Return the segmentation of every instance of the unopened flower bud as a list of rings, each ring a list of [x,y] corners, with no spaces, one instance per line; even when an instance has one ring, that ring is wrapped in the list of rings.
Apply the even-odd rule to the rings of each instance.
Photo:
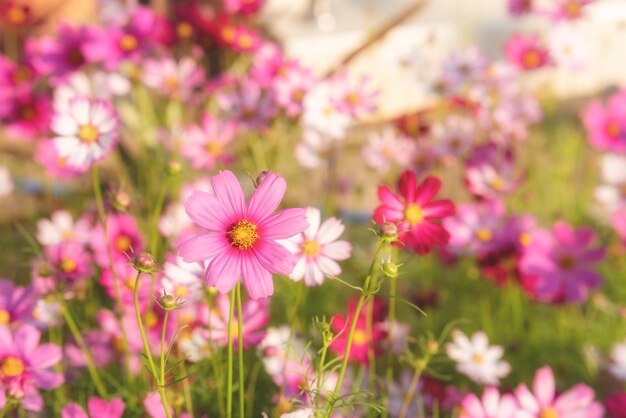
[[[382,271],[385,276],[390,278],[394,278],[398,277],[399,271],[399,267],[396,263],[390,262],[384,262],[381,267]]]
[[[180,172],[182,168],[181,164],[177,161],[171,160],[168,164],[166,171],[168,175],[175,175],[179,173]]]
[[[165,294],[158,301],[160,306],[165,310],[169,311],[173,310],[177,308],[179,304],[179,302],[176,297],[172,296],[174,295]]]
[[[255,182],[257,187],[265,180],[270,173],[269,171],[262,171],[257,177]]]
[[[115,205],[121,208],[125,209],[129,206],[131,202],[131,198],[129,194],[127,192],[123,191],[118,191],[120,192],[117,192],[114,199],[115,201]]]
[[[152,272],[156,265],[156,261],[152,255],[146,252],[142,252],[142,253],[138,255],[135,261],[135,267],[140,271],[148,273]]]
[[[439,349],[439,344],[434,340],[428,340],[426,343],[426,349],[428,353],[432,355],[437,353]]]
[[[398,236],[398,228],[396,224],[387,222],[384,222],[380,227],[380,234],[383,239],[388,242],[393,242],[397,240]]]

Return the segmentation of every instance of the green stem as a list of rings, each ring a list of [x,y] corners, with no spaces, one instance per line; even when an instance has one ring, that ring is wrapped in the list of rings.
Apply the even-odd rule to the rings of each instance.
[[[232,325],[234,312],[235,302],[235,296],[236,290],[231,291],[229,314],[227,334],[228,341],[227,356],[227,403],[226,407],[227,411],[227,418],[232,418],[232,397],[233,375],[233,344]]]
[[[332,414],[334,404],[337,399],[339,391],[343,383],[349,359],[353,338],[361,311],[364,304],[367,300],[373,287],[372,283],[374,275],[374,269],[378,264],[380,254],[384,246],[384,242],[380,241],[378,245],[371,266],[365,280],[363,289],[357,303],[353,316],[349,332],[338,378],[334,389],[330,396],[329,402],[325,414],[327,418]]]
[[[169,313],[169,310],[165,310],[161,336],[160,357],[160,381],[163,386],[165,383],[165,354],[166,347],[165,343],[166,337],[166,332]]]
[[[193,417],[194,416],[193,407],[193,403],[191,394],[191,390],[188,377],[187,376],[187,372],[185,362],[183,360],[180,364],[181,374],[186,377],[183,381],[183,389],[185,401],[186,408],[188,413]]]
[[[170,177],[168,176],[163,183],[158,195],[151,222],[150,247],[151,254],[155,257],[158,257],[159,236],[158,231],[158,224],[159,220],[163,207],[164,202],[169,186],[170,181]]]
[[[366,314],[366,333],[368,340],[367,352],[368,356],[369,368],[370,371],[369,376],[369,386],[372,390],[376,377],[376,359],[374,350],[373,339],[373,323],[374,303],[374,299],[370,299],[367,301]]]
[[[139,307],[139,284],[141,273],[139,270],[136,276],[134,288],[134,305],[136,317],[145,355],[148,361],[150,369],[157,386],[161,398],[165,413],[167,418],[172,418],[168,401],[167,400],[164,388],[164,381],[159,376],[148,342]]]
[[[240,281],[238,281],[235,288],[237,300],[238,338],[238,348],[239,370],[239,392],[240,414],[241,418],[245,418],[245,411],[244,370],[243,345],[243,323],[242,325],[243,317],[242,309],[241,286]]]
[[[319,407],[319,402],[321,398],[321,389],[324,369],[326,357],[329,346],[329,344],[325,343],[322,348],[316,374],[315,401],[315,410],[317,411]]]
[[[83,355],[85,360],[89,375],[95,386],[98,395],[103,398],[107,398],[108,396],[107,392],[95,366],[94,361],[89,351],[76,323],[63,300],[59,300],[59,304],[63,315],[72,335]]]
[[[417,362],[415,366],[415,370],[410,383],[408,390],[405,395],[401,410],[398,418],[406,418],[413,398],[413,394],[416,392],[419,380],[428,363],[430,359],[429,353],[425,358]]]
[[[388,324],[390,325],[388,329],[388,340],[391,346],[393,339],[393,325],[395,321],[396,309],[397,285],[397,276],[392,276],[389,283],[390,289],[389,307],[388,318]],[[383,417],[387,416],[389,407],[388,403],[389,397],[389,391],[393,383],[393,367],[392,363],[393,357],[392,351],[389,346],[386,355],[386,392],[385,392],[387,408],[384,409]]]

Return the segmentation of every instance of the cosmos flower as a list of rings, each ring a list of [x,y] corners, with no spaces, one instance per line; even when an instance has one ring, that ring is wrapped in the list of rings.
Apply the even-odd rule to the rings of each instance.
[[[611,350],[610,357],[611,362],[609,366],[609,370],[613,376],[622,381],[626,381],[626,339],[624,342],[618,343],[613,346]]]
[[[204,72],[191,57],[186,57],[177,62],[172,57],[165,57],[157,59],[148,59],[143,64],[143,70],[141,74],[142,81],[148,86],[165,96],[188,103],[193,99],[193,93],[201,86],[204,81]]]
[[[411,249],[422,255],[430,252],[435,245],[446,245],[450,237],[449,232],[440,224],[436,222],[455,213],[454,204],[449,200],[443,200],[433,201],[441,186],[441,182],[438,178],[429,176],[418,186],[415,173],[411,171],[405,171],[398,180],[398,188],[400,195],[396,195],[388,186],[379,186],[378,194],[381,204],[374,212],[373,219],[379,225],[385,222],[397,223],[400,234],[399,240]]]
[[[71,100],[68,111],[55,114],[51,122],[51,129],[56,135],[53,141],[61,158],[65,158],[69,166],[81,168],[89,167],[106,156],[116,145],[119,135],[119,119],[117,113],[109,101],[98,99],[91,99],[84,97],[78,97]]]
[[[53,141],[45,139],[37,142],[37,148],[35,152],[35,159],[44,169],[47,174],[57,179],[68,179],[79,176],[87,171],[89,168],[88,166],[82,167],[72,167],[67,165],[67,158],[60,156],[56,147]]]
[[[279,243],[284,246],[293,254],[298,257],[298,261],[289,277],[296,281],[304,280],[307,286],[321,285],[326,277],[338,276],[341,272],[341,267],[333,260],[344,260],[349,258],[352,248],[349,242],[338,239],[345,229],[341,221],[333,217],[328,219],[321,223],[321,216],[319,208],[309,207],[306,210],[306,216],[309,226],[305,231],[286,240],[280,240]]]
[[[107,216],[107,230],[108,236],[105,236],[104,230],[100,224],[96,226],[92,233],[90,244],[93,250],[96,263],[102,267],[107,267],[109,264],[109,251],[113,261],[128,262],[136,252],[138,254],[143,250],[143,239],[140,231],[134,218],[128,214],[120,213]]]
[[[473,195],[479,198],[488,199],[496,199],[514,192],[520,183],[520,177],[514,170],[514,160],[512,150],[503,148],[490,143],[476,148],[468,160],[465,174],[465,178],[468,188]]]
[[[586,128],[589,141],[594,148],[601,150],[620,152],[626,151],[626,89],[623,89],[611,96],[605,107],[600,101],[596,100],[592,101],[582,112],[581,117]]]
[[[507,8],[509,12],[512,16],[520,16],[528,13],[532,11],[533,4],[533,0],[507,0]]]
[[[73,98],[80,97],[88,97],[92,99],[99,99],[111,101],[116,97],[127,95],[130,92],[131,86],[130,80],[120,73],[97,70],[88,73],[80,71],[71,74],[53,90],[53,107],[56,113],[67,113],[71,111],[71,104]]]
[[[16,286],[14,282],[10,280],[0,278],[0,326],[11,326],[22,323],[30,319],[33,313],[37,300],[31,286],[26,287]]]
[[[165,262],[163,268],[163,276],[161,280],[161,285],[165,294],[172,295],[186,302],[192,302],[200,300],[203,296],[202,289],[203,285],[202,281],[203,275],[205,269],[201,263],[187,263],[180,257],[175,257]]]
[[[315,85],[316,80],[312,73],[307,69],[301,66],[296,62],[288,62],[280,68],[280,72],[272,81],[271,87],[277,103],[285,112],[289,116],[294,117],[300,115],[303,109],[303,102],[307,92]]]
[[[276,113],[276,108],[273,100],[267,89],[263,88],[258,82],[252,79],[245,78],[236,82],[228,82],[216,92],[216,98],[220,107],[226,114],[228,119],[232,120],[236,120],[239,126],[246,129],[261,129],[266,127],[271,119]]]
[[[243,337],[242,342],[244,349],[255,346],[262,341],[265,335],[265,329],[269,320],[269,303],[267,299],[260,299],[258,300],[248,300],[243,303],[242,310],[242,333]],[[228,296],[224,295],[218,295],[215,300],[215,305],[213,309],[205,309],[205,313],[202,315],[206,325],[208,339],[224,347],[228,344],[228,321],[230,306],[230,301]],[[233,318],[231,338],[232,337],[234,347],[238,347],[238,323],[237,312],[235,311]]]
[[[579,384],[557,396],[554,375],[550,367],[546,366],[536,371],[534,376],[532,392],[525,384],[520,385],[514,392],[520,406],[514,418],[546,418],[571,417],[600,418],[604,417],[604,409],[599,402],[594,401],[594,393],[593,389],[583,384]]]
[[[307,94],[304,99],[301,120],[304,130],[310,130],[318,132],[322,136],[337,139],[343,139],[349,126],[352,124],[352,117],[340,109],[338,105],[333,99],[334,93],[332,83],[327,81],[316,84]]]
[[[440,123],[433,125],[430,134],[432,141],[432,149],[437,156],[441,158],[464,158],[470,150],[476,139],[477,135],[477,128],[475,122],[468,118],[453,114],[447,117]]]
[[[331,100],[336,106],[338,110],[349,115],[354,118],[373,113],[377,109],[376,99],[380,92],[372,88],[370,79],[366,76],[357,77],[349,76],[346,72],[335,76],[330,80],[331,96]]]
[[[61,411],[61,418],[121,418],[125,409],[124,401],[120,398],[113,398],[108,401],[94,396],[89,398],[87,406],[87,414],[81,406],[75,403],[69,403],[65,405]]]
[[[381,133],[376,132],[368,135],[368,141],[362,150],[362,155],[367,165],[375,170],[380,174],[386,174],[394,165],[402,169],[408,168],[415,158],[416,150],[416,145],[414,141],[407,137],[399,135],[391,128],[387,128]]]
[[[0,54],[0,118],[6,118],[16,114],[17,100],[30,94],[33,87],[33,82],[37,75],[32,67],[16,63],[4,55]]]
[[[75,223],[71,214],[65,210],[58,210],[53,212],[50,219],[40,219],[37,223],[37,233],[36,237],[40,244],[45,246],[58,244],[63,241],[74,240],[85,245],[88,242],[92,228],[92,222],[86,217],[81,217]]]
[[[509,40],[505,47],[505,51],[508,61],[515,65],[520,69],[524,71],[529,71],[544,67],[550,64],[550,59],[548,51],[541,43],[537,36],[531,35],[514,34]]]
[[[581,302],[585,300],[589,290],[598,287],[601,282],[601,276],[593,270],[593,265],[603,260],[605,256],[604,248],[592,246],[597,234],[592,229],[585,227],[576,229],[564,222],[560,221],[555,224],[552,230],[537,230],[532,235],[530,243],[527,247],[520,261],[520,268],[523,273],[536,278],[530,293],[539,300],[549,302]]]
[[[75,241],[64,241],[58,244],[47,246],[45,249],[45,258],[51,265],[54,269],[54,277],[61,283],[73,283],[77,284],[78,281],[88,278],[92,273],[92,268],[91,264],[92,260],[91,254],[87,252],[86,248],[81,244]]]
[[[443,220],[443,226],[450,233],[451,237],[447,248],[452,252],[456,254],[468,253],[474,255],[479,256],[501,247],[503,243],[503,239],[501,231],[504,224],[505,207],[502,202],[493,200],[474,203],[467,203],[459,206],[455,215],[447,218]]]
[[[501,359],[505,350],[500,346],[489,346],[489,342],[487,336],[484,332],[475,332],[470,339],[460,331],[457,330],[452,333],[453,342],[446,344],[446,352],[449,357],[456,362],[456,370],[461,373],[467,376],[476,383],[490,385],[498,385],[500,379],[505,377],[510,373],[511,369],[510,364]]]
[[[566,69],[573,72],[586,70],[591,60],[591,51],[587,36],[579,26],[561,24],[553,27],[548,34],[547,43],[550,53],[557,67]]]
[[[179,248],[179,253],[186,262],[210,261],[205,274],[209,286],[216,287],[220,293],[229,293],[240,277],[252,300],[273,295],[272,273],[291,274],[298,259],[276,241],[291,237],[305,230],[308,226],[304,209],[287,209],[274,213],[283,197],[287,185],[283,178],[273,173],[266,174],[246,205],[242,189],[234,174],[228,170],[210,178],[214,194],[199,191],[195,191],[185,203],[185,207],[190,218],[197,224],[208,231],[197,235],[184,242]]]
[[[475,394],[469,394],[464,397],[461,403],[461,411],[460,418],[515,418],[515,414],[517,410],[517,403],[515,397],[509,394],[500,395],[498,389],[494,387],[486,387],[480,400]]]
[[[619,392],[621,393],[616,393],[609,396],[605,399],[605,403],[606,409],[610,418],[626,418],[626,392]]]
[[[232,161],[233,156],[225,151],[225,147],[231,142],[237,133],[237,127],[235,123],[231,121],[225,122],[215,119],[210,113],[203,113],[201,121],[201,125],[190,124],[186,130],[185,142],[183,143],[181,152],[183,156],[189,160],[193,168],[198,169],[213,170],[217,164],[226,164]]]
[[[122,260],[120,259],[113,262],[113,270],[110,269],[108,264],[102,269],[99,281],[110,299],[117,302],[118,296],[120,303],[124,306],[132,306],[133,304],[135,283],[137,271],[128,260]],[[139,287],[138,296],[140,309],[143,311],[146,305],[152,302],[151,286],[144,285]],[[141,274],[140,281],[144,283],[152,283],[149,274]],[[156,279],[152,286],[157,286],[159,276],[155,276]]]
[[[64,380],[63,375],[53,371],[52,367],[60,361],[62,357],[61,349],[57,345],[50,343],[40,344],[41,332],[31,325],[23,324],[12,332],[6,326],[0,326],[0,408],[4,407],[6,403],[14,400],[20,403],[25,410],[37,412],[43,410],[44,402],[37,389],[50,390],[57,388]]]
[[[594,2],[594,0],[556,0],[555,2],[554,8],[550,10],[540,11],[541,14],[545,14],[553,20],[557,22],[565,20],[572,21],[581,18],[584,13],[584,7]]]
[[[30,140],[36,139],[41,135],[47,133],[51,118],[51,107],[50,98],[44,94],[33,94],[17,97],[14,103],[13,113],[6,118],[5,125],[5,132],[8,137]]]

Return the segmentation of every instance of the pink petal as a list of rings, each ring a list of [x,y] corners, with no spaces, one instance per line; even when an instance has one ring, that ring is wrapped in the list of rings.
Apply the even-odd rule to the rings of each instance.
[[[439,191],[441,187],[441,181],[437,178],[432,176],[428,176],[424,181],[418,188],[415,192],[415,202],[424,207],[430,202]]]
[[[260,228],[260,234],[263,239],[273,240],[278,239],[286,239],[304,231],[308,226],[305,209],[297,208],[290,208],[275,213],[258,224]]]
[[[350,258],[352,249],[352,247],[350,243],[346,241],[338,241],[323,245],[322,253],[326,256],[335,260],[344,260]]]
[[[214,231],[225,231],[228,227],[236,218],[234,213],[229,213],[224,204],[213,195],[203,191],[195,190],[185,203],[185,210],[193,222],[207,229]]]
[[[272,273],[288,275],[293,271],[297,258],[281,245],[273,241],[267,240],[262,240],[253,248],[253,252],[257,259],[265,269]]]
[[[317,235],[317,241],[321,244],[327,244],[332,242],[338,239],[344,231],[345,227],[340,220],[333,217],[328,219],[322,224],[320,229]]]
[[[60,412],[61,418],[90,418],[79,405],[75,403],[68,403]]]
[[[52,366],[56,364],[60,361],[62,357],[62,353],[61,349],[56,345],[51,343],[47,343],[39,346],[30,353],[28,357],[30,365],[35,369],[44,369]]]
[[[321,220],[320,209],[312,207],[308,207],[306,210],[306,215],[307,221],[309,225],[304,232],[304,236],[308,239],[314,239],[317,235],[320,226]]]
[[[36,348],[39,343],[41,335],[40,331],[33,326],[29,325],[22,325],[15,331],[13,335],[15,344],[20,352],[22,354],[26,357],[29,357],[30,353]]]
[[[261,298],[265,298],[272,295],[274,291],[273,282],[271,273],[256,259],[252,258],[247,258],[242,261],[241,265],[243,280],[243,282],[251,299],[256,300]]]
[[[268,173],[252,195],[249,202],[246,217],[255,223],[259,223],[272,214],[278,207],[284,195],[286,188],[286,181],[281,177],[273,173]]]
[[[215,257],[210,263],[206,271],[205,275],[208,285],[216,288],[220,293],[224,294],[230,291],[235,285],[240,275],[241,269],[241,256],[239,250],[229,250]]]
[[[473,394],[469,394],[462,401],[461,405],[464,411],[472,418],[481,418],[485,416],[485,414],[483,411],[482,405],[478,398]]]
[[[454,203],[449,200],[439,200],[441,201],[432,202],[426,205],[423,209],[423,213],[425,217],[436,218],[441,218],[454,215],[455,213],[455,208]]]
[[[398,188],[400,193],[404,198],[406,202],[415,202],[416,194],[416,174],[412,171],[406,170],[408,171],[404,171],[398,181]]]
[[[390,190],[388,186],[380,186],[378,189],[378,196],[383,205],[387,206],[397,211],[403,211],[404,205],[398,196]]]
[[[224,235],[220,233],[214,234],[203,234],[195,236],[182,243],[179,247],[179,255],[187,262],[197,262],[206,260],[210,260],[219,254],[230,249],[230,245],[227,241]]]
[[[555,382],[552,370],[546,366],[537,371],[533,380],[533,392],[541,407],[546,407],[551,405],[555,395]]]
[[[45,390],[50,390],[58,387],[64,382],[64,378],[62,374],[50,371],[40,370],[33,370],[31,375],[34,383],[38,387]]]
[[[530,412],[534,414],[539,414],[540,406],[532,393],[525,384],[518,386],[514,393],[522,409]]]
[[[583,384],[578,384],[558,397],[554,404],[555,409],[562,411],[571,411],[579,408],[583,409],[592,403],[595,396],[593,389]]]
[[[121,398],[113,398],[108,402],[102,399],[95,397],[91,397],[88,402],[88,409],[90,414],[92,418],[121,418],[125,409],[125,406]]]
[[[231,214],[240,219],[244,217],[245,209],[245,199],[240,185],[235,175],[231,171],[225,170],[216,175],[211,178],[211,182],[214,192],[217,197],[223,204],[227,205],[226,209],[227,213]]]

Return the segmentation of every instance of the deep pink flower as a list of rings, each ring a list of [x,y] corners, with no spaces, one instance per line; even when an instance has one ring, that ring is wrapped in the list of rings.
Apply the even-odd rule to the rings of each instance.
[[[256,14],[261,8],[264,4],[266,0],[224,0],[224,4],[225,10],[229,13],[235,13],[247,16],[249,15]]]
[[[107,227],[108,237],[105,237],[104,230],[100,224],[94,230],[90,244],[94,252],[95,261],[101,266],[106,268],[109,264],[109,250],[114,261],[129,261],[129,257],[132,258],[135,253],[140,253],[143,248],[143,239],[134,218],[127,214],[121,214],[110,215],[107,219]]]
[[[61,411],[61,418],[121,418],[125,409],[124,401],[120,398],[113,398],[109,401],[94,396],[89,399],[87,409],[88,413],[85,413],[81,406],[75,403],[67,403]]]
[[[82,50],[86,34],[86,30],[84,26],[74,27],[65,23],[61,23],[58,27],[58,32],[54,37],[50,36],[38,38],[28,38],[26,46],[26,53],[28,54],[29,60],[38,73],[45,75],[52,75],[55,82],[62,81],[65,77],[78,70],[85,64],[85,59]]]
[[[620,393],[616,393],[609,396],[605,399],[605,405],[610,418],[626,418],[626,392],[622,392]]]
[[[584,7],[594,2],[594,0],[556,0],[554,8],[549,10],[539,12],[546,15],[552,19],[552,20],[557,22],[565,20],[575,20],[581,18],[584,13]]]
[[[507,6],[509,13],[513,16],[519,16],[528,13],[532,11],[533,4],[533,0],[508,0]]]
[[[211,178],[214,195],[196,190],[185,203],[186,212],[194,222],[209,231],[199,234],[180,245],[179,252],[185,261],[192,262],[210,260],[205,276],[209,285],[217,288],[220,293],[226,293],[232,289],[240,277],[243,282],[251,298],[256,299],[273,295],[272,273],[287,275],[291,273],[298,259],[275,240],[285,239],[304,231],[308,225],[304,209],[287,209],[274,213],[283,197],[287,185],[283,178],[273,173],[267,174],[246,204],[242,189],[234,174],[229,171],[224,171]]]
[[[258,345],[264,338],[266,331],[266,327],[269,321],[269,304],[267,299],[261,299],[259,300],[248,300],[243,303],[242,310],[242,324],[243,340],[242,342],[244,349]],[[215,300],[215,304],[214,309],[210,309],[205,305],[200,307],[201,319],[207,329],[207,339],[225,347],[228,342],[228,320],[230,305],[229,297],[225,295],[218,295]],[[237,312],[235,311],[233,322],[232,335],[234,346],[237,347],[238,336],[237,319]]]
[[[30,94],[36,75],[32,68],[26,65],[19,65],[0,53],[0,118],[10,117],[16,114],[17,100]]]
[[[123,306],[128,306],[133,305],[134,288],[137,271],[128,260],[124,261],[118,259],[113,265],[115,272],[113,272],[107,267],[103,269],[100,278],[100,283],[104,288],[110,299],[116,302],[118,295]],[[152,295],[150,291],[151,285],[142,285],[139,290],[139,302],[142,312],[147,303],[151,303]],[[146,274],[142,274],[139,280],[143,283],[150,283],[150,275]]]
[[[4,407],[6,402],[11,399],[18,401],[26,411],[41,411],[44,405],[38,389],[48,390],[55,389],[63,382],[63,375],[53,371],[52,367],[60,361],[62,356],[61,350],[57,345],[49,343],[40,344],[41,332],[31,325],[24,324],[12,332],[6,326],[0,326],[0,409]]]
[[[392,192],[388,186],[379,186],[378,193],[381,204],[374,212],[373,219],[378,225],[386,222],[397,223],[400,234],[399,239],[410,248],[423,255],[431,251],[434,245],[446,245],[451,235],[446,229],[436,221],[455,214],[454,204],[449,200],[443,200],[433,201],[441,186],[441,182],[437,177],[428,176],[418,187],[415,173],[411,171],[405,171],[398,180],[399,196]]]
[[[183,144],[181,152],[183,156],[189,160],[193,168],[198,169],[213,170],[218,163],[225,164],[230,162],[234,156],[225,152],[225,148],[233,139],[237,133],[237,126],[233,121],[223,122],[215,118],[209,113],[202,114],[202,121],[201,125],[197,125],[193,124],[187,127],[186,134],[186,140]]]
[[[53,141],[48,139],[44,139],[37,142],[37,148],[35,152],[35,159],[44,169],[46,173],[58,179],[67,179],[79,176],[84,173],[89,169],[89,166],[78,167],[74,167],[67,164],[67,158],[60,156],[58,151]]]
[[[548,302],[559,302],[564,300],[571,302],[581,302],[586,299],[588,291],[599,286],[602,278],[592,269],[592,265],[603,260],[606,255],[603,247],[592,247],[596,235],[592,229],[584,227],[576,229],[564,222],[557,222],[551,230],[537,230],[532,235],[531,240],[520,261],[520,270],[526,275],[535,277],[531,293],[540,300]]]
[[[51,102],[49,96],[42,94],[33,94],[31,95],[21,96],[17,98],[14,104],[13,113],[7,117],[5,124],[5,132],[7,136],[17,138],[28,140],[32,140],[48,131],[49,126],[52,114]]]
[[[255,81],[251,79],[244,78],[240,81],[229,80],[216,93],[216,98],[219,105],[226,113],[228,118],[236,121],[242,128],[253,129],[261,129],[267,126],[271,118],[275,115],[276,109],[275,104],[267,90],[265,89]]]
[[[582,119],[587,131],[589,141],[593,147],[599,150],[604,150],[620,152],[626,151],[626,89],[623,89],[608,99],[607,106],[603,106],[601,102],[596,100],[590,103],[586,108],[581,115]]]
[[[16,286],[13,281],[6,279],[0,279],[0,326],[11,326],[30,320],[37,301],[34,296],[33,290],[30,286],[26,287]]]
[[[536,371],[532,391],[523,383],[514,391],[519,403],[519,409],[514,418],[543,418],[548,417],[579,418],[602,418],[604,414],[604,409],[600,403],[594,400],[595,395],[593,389],[583,384],[579,384],[557,396],[556,392],[554,375],[550,367],[546,366]]]
[[[514,34],[509,40],[505,47],[505,51],[508,61],[522,70],[527,71],[534,70],[548,65],[550,61],[548,50],[540,42],[539,38],[534,35],[530,35]]]
[[[66,282],[73,283],[89,277],[92,273],[92,269],[91,265],[92,259],[91,255],[81,243],[74,241],[64,241],[58,244],[47,246],[45,249],[46,260],[54,269],[54,276],[62,287]]]
[[[471,193],[478,198],[491,199],[495,199],[513,193],[520,183],[520,176],[515,173],[514,168],[514,161],[512,150],[502,148],[490,143],[479,147],[475,149],[473,155],[468,159],[468,163],[465,174],[465,180]]]

